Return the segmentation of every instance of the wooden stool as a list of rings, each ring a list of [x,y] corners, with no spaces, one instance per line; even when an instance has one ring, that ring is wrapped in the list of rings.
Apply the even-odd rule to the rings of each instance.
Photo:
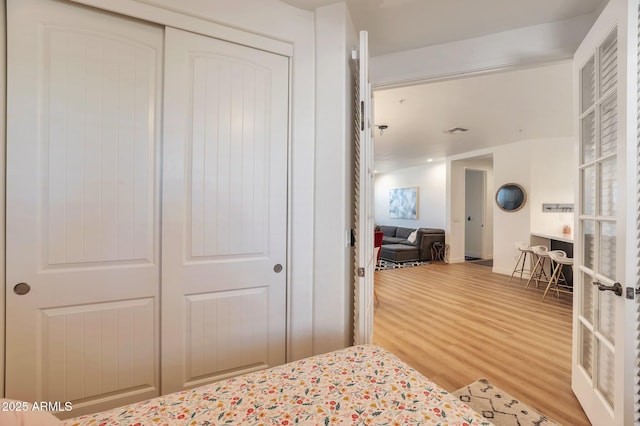
[[[539,281],[547,281],[550,279],[545,271],[545,267],[546,261],[549,258],[548,249],[546,246],[537,245],[539,246],[532,246],[531,249],[533,254],[536,258],[535,266],[534,266],[529,279],[526,284],[525,289],[526,290],[530,284],[533,279],[536,283],[536,287],[539,287]]]
[[[522,279],[523,274],[525,271],[530,274],[532,270],[533,256],[533,252],[528,244],[521,242],[517,242],[519,243],[515,243],[516,248],[520,251],[520,255],[518,259],[511,275],[509,281],[510,282],[514,275],[518,272],[520,273],[520,279]],[[529,267],[527,270],[526,265],[527,257],[529,257]],[[519,264],[522,260],[522,265]]]
[[[573,292],[567,288],[560,288],[559,280],[563,280],[566,284],[566,279],[562,271],[562,266],[567,265],[573,267],[573,258],[566,257],[566,252],[559,250],[549,251],[549,256],[555,265],[552,275],[546,288],[543,297],[543,302],[550,289],[555,290],[558,298],[560,292],[572,294]]]

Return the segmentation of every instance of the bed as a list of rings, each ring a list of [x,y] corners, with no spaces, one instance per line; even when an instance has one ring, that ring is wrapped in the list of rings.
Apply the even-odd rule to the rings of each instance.
[[[491,426],[489,422],[466,405],[387,351],[374,345],[359,345],[268,369],[247,374],[193,389],[170,394],[107,411],[65,420],[65,425],[193,425],[241,424],[246,425],[285,425],[300,424],[323,425],[345,424],[432,425],[474,425]]]

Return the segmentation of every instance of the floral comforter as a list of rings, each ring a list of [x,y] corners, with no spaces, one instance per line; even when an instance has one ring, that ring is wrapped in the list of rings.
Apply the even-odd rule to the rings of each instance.
[[[186,391],[182,391],[96,414],[65,420],[64,425],[220,425],[226,424],[245,425],[335,425],[340,424],[363,425],[476,425],[491,426],[489,422],[466,405],[390,353],[374,345],[361,345],[344,349],[232,378]]]

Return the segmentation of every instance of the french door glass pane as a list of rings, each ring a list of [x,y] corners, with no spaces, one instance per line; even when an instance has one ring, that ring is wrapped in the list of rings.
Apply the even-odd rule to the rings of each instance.
[[[612,408],[613,408],[614,381],[614,368],[615,364],[613,355],[607,347],[601,343],[598,344],[599,349],[598,353],[599,357],[598,368],[598,389]]]
[[[612,222],[603,222],[600,223],[599,268],[598,272],[610,279],[615,281],[616,263],[616,224]]]
[[[595,114],[593,111],[582,119],[582,164],[584,164],[593,161],[595,158],[596,138],[595,119]]]
[[[594,292],[594,288],[592,278],[591,276],[585,273],[582,273],[583,277],[583,284],[582,299],[581,312],[582,316],[586,319],[591,323],[595,322],[594,321],[593,302]]]
[[[595,62],[593,57],[590,59],[581,70],[582,99],[582,107],[581,112],[585,112],[588,108],[594,104],[595,100]]]
[[[602,162],[599,169],[600,197],[599,203],[600,205],[600,210],[599,214],[603,216],[615,216],[617,211],[617,187],[616,164],[616,157],[612,157]]]
[[[617,47],[616,38],[617,40],[616,32],[613,32],[600,47],[600,94],[601,96],[611,89],[614,88],[617,82]]]
[[[598,302],[600,319],[599,322],[599,330],[606,339],[613,344],[615,344],[614,330],[615,324],[615,299],[617,296],[612,292],[607,291],[603,292],[599,292]]]
[[[600,109],[601,113],[600,118],[601,122],[600,155],[603,157],[611,154],[615,154],[617,147],[617,100],[615,95],[612,95],[600,105]]]
[[[586,371],[590,378],[592,378],[593,360],[593,345],[594,347],[593,334],[584,324],[580,323],[580,331],[582,348],[581,353],[580,364]]]
[[[583,245],[583,254],[584,266],[594,271],[595,263],[595,222],[591,220],[584,220],[583,223],[583,238],[584,236]]]
[[[595,179],[596,175],[595,170],[595,165],[591,165],[583,169],[581,174],[582,178],[582,209],[581,214],[591,216],[595,215]]]

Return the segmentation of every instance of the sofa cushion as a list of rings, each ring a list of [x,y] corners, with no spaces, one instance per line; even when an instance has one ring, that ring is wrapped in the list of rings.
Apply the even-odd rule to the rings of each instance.
[[[418,246],[417,242],[411,242],[408,240],[403,240],[398,243],[401,244],[409,246]]]
[[[443,234],[445,233],[444,229],[434,228],[420,228],[421,232],[425,234]]]
[[[395,237],[396,235],[396,231],[397,227],[395,226],[386,226],[382,225],[378,227],[380,231],[382,231],[383,232],[385,237]]]
[[[402,238],[394,237],[390,237],[384,236],[383,239],[383,245],[393,244],[406,243],[407,241],[406,239]]]
[[[415,228],[411,228],[397,227],[396,231],[395,236],[402,239],[407,240],[411,233],[415,231],[416,230]]]
[[[381,249],[381,257],[386,260],[389,260],[393,262],[401,262],[413,260],[418,260],[418,247],[411,247],[404,245],[392,244],[394,245],[383,245]]]

